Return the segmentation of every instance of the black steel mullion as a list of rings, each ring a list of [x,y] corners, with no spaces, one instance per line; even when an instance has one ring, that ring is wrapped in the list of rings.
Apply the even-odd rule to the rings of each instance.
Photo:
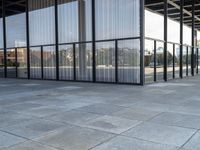
[[[164,0],[164,42],[165,40],[164,45],[164,81],[167,81],[167,75],[168,77],[167,72],[168,63],[167,60],[167,44],[168,40],[167,37],[168,23],[168,0]]]
[[[58,40],[59,37],[58,32],[58,0],[54,0],[55,4],[55,41],[56,47],[55,45],[56,51],[56,80],[59,80],[59,45],[58,47],[59,40],[58,42],[59,38]]]
[[[44,79],[44,69],[43,56],[43,46],[40,47],[41,53],[41,78]]]
[[[197,69],[196,67],[196,72],[198,75],[199,69],[198,71],[199,63],[199,49],[197,47],[196,52],[197,50],[196,55],[196,63]]]
[[[175,44],[173,44],[173,78],[175,78]]]
[[[30,79],[30,40],[29,37],[30,39],[29,28],[29,5],[28,0],[26,0],[26,33],[27,47],[27,78]]]
[[[145,9],[145,4],[144,0],[140,0],[140,84],[143,85],[145,84],[145,73],[144,58],[144,54],[145,38],[145,11],[144,13]]]
[[[186,76],[190,75],[189,74],[189,69],[188,71],[189,67],[189,63],[188,65],[189,62],[188,57],[189,59],[188,54],[188,47],[187,45],[186,52]]]
[[[73,44],[73,65],[74,77],[74,81],[76,81],[76,44]]]
[[[17,52],[17,48],[15,48],[15,67],[16,71],[15,69],[16,73],[16,78],[18,78],[18,59]]]
[[[92,48],[93,62],[92,67],[93,65],[93,82],[96,82],[96,43],[95,45],[96,37],[96,30],[95,21],[96,23],[95,18],[96,18],[95,15],[95,0],[92,0],[92,11],[91,9],[92,13]]]
[[[118,40],[115,40],[115,82],[118,83]]]
[[[155,39],[154,41],[154,80],[156,83],[157,79],[157,43]]]
[[[195,25],[195,0],[192,0],[192,36],[191,34],[192,38],[192,46],[191,61],[191,73],[193,77],[194,75],[194,53],[195,41],[194,36],[195,38],[195,29],[194,31]]]
[[[180,75],[179,73],[180,78],[183,78],[183,9],[184,1],[182,0],[180,2]]]
[[[3,39],[4,43],[3,41],[4,47],[4,75],[6,79],[7,77],[7,52],[6,54],[7,49],[6,36],[6,14],[5,10],[6,12],[5,7],[5,1],[7,0],[2,0],[2,11],[3,15],[2,13],[3,17]]]

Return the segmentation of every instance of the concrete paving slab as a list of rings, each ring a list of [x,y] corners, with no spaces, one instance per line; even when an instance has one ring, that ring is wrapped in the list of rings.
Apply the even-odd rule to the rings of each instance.
[[[102,116],[88,122],[89,123],[84,124],[84,126],[91,128],[100,130],[109,132],[117,134],[119,134],[126,131],[131,128],[141,123],[141,121],[125,119],[123,118],[108,116]]]
[[[18,143],[20,143],[26,141],[26,139],[20,137],[7,133],[0,131],[0,149],[6,148],[12,145],[14,145]]]
[[[162,124],[167,125],[177,126],[182,127],[189,128],[200,129],[200,116],[189,115],[185,114],[175,113],[166,112],[164,113],[163,113],[157,116],[150,121],[150,122]]]
[[[114,138],[109,141],[102,144],[92,149],[93,150],[178,150],[179,147],[172,146],[168,145],[166,145],[150,142],[137,139],[121,136],[117,136],[119,137]]]
[[[150,123],[147,122],[139,125],[124,133],[122,134],[124,135],[141,139],[158,143],[170,145],[177,146],[182,146],[196,131],[197,130],[177,127],[171,126],[162,125],[158,124]]]
[[[183,148],[187,150],[199,150],[200,148],[200,132],[197,132],[190,140],[186,145],[185,144]]]
[[[43,137],[36,139],[35,140],[45,144],[48,145],[64,150],[87,150],[101,143],[106,141],[114,136],[113,134],[108,133],[91,129],[84,128],[73,126],[69,126],[62,129],[53,133],[51,133]]]
[[[36,142],[30,141],[26,141],[28,142],[23,142],[25,143],[18,144],[14,146],[12,146],[4,150],[59,150],[54,148],[53,148],[49,146],[44,145]]]

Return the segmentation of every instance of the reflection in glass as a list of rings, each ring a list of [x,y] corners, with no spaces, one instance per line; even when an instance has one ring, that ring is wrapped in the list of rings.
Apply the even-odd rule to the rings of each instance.
[[[92,70],[93,72],[92,63],[92,44],[90,43],[84,43],[82,44],[77,44],[76,47],[76,79],[80,81],[92,81]]]
[[[25,48],[18,48],[17,51],[17,71],[18,75],[16,75],[20,78],[27,78],[27,49]]]
[[[95,3],[96,4],[95,8],[96,12],[95,11],[96,17],[96,38],[97,40],[108,39],[121,38],[139,36],[140,26],[140,19],[139,21],[140,15],[140,1],[138,0],[96,0]]]
[[[44,79],[56,79],[56,59],[55,46],[44,46],[43,49],[43,71]]]
[[[163,79],[164,75],[164,43],[162,42],[157,42],[156,47],[156,69],[157,81],[163,81],[164,77]]]
[[[180,76],[180,45],[175,45],[175,53],[174,57],[175,63],[175,78],[179,78]]]
[[[182,72],[183,76],[184,78],[187,74],[187,67],[188,57],[188,53],[187,55],[188,51],[187,50],[187,46],[183,46],[183,51],[182,64],[183,68],[182,66],[183,70],[183,74]]]
[[[15,49],[7,49],[7,77],[13,78],[16,77],[16,56]]]
[[[145,59],[144,57],[145,61],[144,59],[145,69],[145,83],[149,83],[154,82],[154,41],[152,40],[145,40]]]
[[[125,41],[118,41],[118,81],[121,83],[140,83],[140,41],[138,40],[127,40]]]
[[[39,47],[30,47],[30,77],[33,79],[41,79],[42,75],[41,70],[41,48]]]
[[[0,77],[4,77],[4,50],[0,49]]]
[[[28,0],[29,4],[29,27],[30,41],[30,46],[39,45],[54,44],[55,42],[55,13],[54,0]]]
[[[97,81],[106,82],[115,82],[115,43],[113,42],[98,42],[100,43],[96,43],[96,79]]]
[[[174,58],[173,53],[173,44],[168,44],[167,47],[167,77],[168,79],[172,79],[173,77],[173,56]]]
[[[6,30],[7,46],[8,48],[15,47],[22,47],[26,46],[26,17],[25,13],[21,13],[19,14],[6,17]]]
[[[91,5],[91,0],[75,0],[77,1],[71,0],[58,0],[58,21],[59,39],[59,43],[65,43],[81,41],[91,41],[91,35],[92,35],[91,31],[92,27],[91,26],[92,18],[91,14],[92,10]]]
[[[73,55],[73,45],[62,45],[60,46],[59,47],[59,79],[62,80],[73,80],[74,78],[74,72],[73,68],[74,64]]]
[[[192,74],[192,65],[191,67],[192,59],[192,47],[188,47],[188,57],[187,55],[188,59],[188,76],[191,76]]]

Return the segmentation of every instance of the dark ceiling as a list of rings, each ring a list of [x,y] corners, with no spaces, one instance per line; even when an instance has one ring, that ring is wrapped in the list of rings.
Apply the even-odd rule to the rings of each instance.
[[[178,21],[180,21],[180,0],[168,0],[168,16],[172,19]],[[145,7],[150,10],[156,12],[160,14],[163,14],[164,12],[164,0],[145,0]],[[183,20],[184,24],[189,25],[187,26],[192,26],[192,0],[183,0],[184,2],[184,6],[183,15],[184,13]],[[200,0],[194,0],[195,2],[195,28],[199,30],[200,30]]]

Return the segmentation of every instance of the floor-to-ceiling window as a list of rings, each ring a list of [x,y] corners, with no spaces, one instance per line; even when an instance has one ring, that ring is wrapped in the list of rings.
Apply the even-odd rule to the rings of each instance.
[[[92,0],[58,0],[58,31],[59,37],[58,35],[59,45],[59,75],[61,80],[74,80],[72,79],[87,81],[92,81],[92,49],[91,45],[92,37]],[[74,67],[76,68],[74,71]],[[68,44],[73,43],[75,44]]]
[[[30,74],[31,78],[39,77],[42,76],[41,73],[40,75],[41,71],[42,70],[43,78],[46,79],[56,79],[56,65],[54,61],[56,56],[55,43],[55,4],[54,0],[29,0],[29,24],[30,54],[31,58],[30,59]],[[41,52],[43,54],[43,58],[41,61]],[[34,50],[37,45],[37,51]],[[39,64],[43,64],[43,67],[42,65],[40,66]],[[38,73],[38,75],[35,74]],[[34,61],[39,61],[37,62]]]
[[[140,83],[140,76],[137,74],[140,74],[140,57],[139,53],[140,53],[138,48],[140,44],[139,40],[126,41],[114,40],[106,41],[104,40],[136,37],[140,36],[140,1],[136,0],[96,0],[95,10],[96,36],[96,77],[97,81],[102,82],[114,82],[117,80],[120,82]],[[131,57],[127,61],[127,54]],[[125,79],[124,76],[129,76],[129,79]],[[123,57],[119,56],[122,55]],[[118,67],[117,69],[116,64]]]
[[[6,19],[5,17],[6,25],[6,43],[7,51],[6,49],[7,55],[7,77],[19,77],[26,78],[27,76],[27,58],[26,45],[27,47],[26,40],[26,16],[25,12],[26,8],[26,2],[27,1],[23,0],[19,2],[18,1],[19,5],[14,2],[5,3],[5,9]],[[19,56],[19,59],[17,59],[17,56]]]

